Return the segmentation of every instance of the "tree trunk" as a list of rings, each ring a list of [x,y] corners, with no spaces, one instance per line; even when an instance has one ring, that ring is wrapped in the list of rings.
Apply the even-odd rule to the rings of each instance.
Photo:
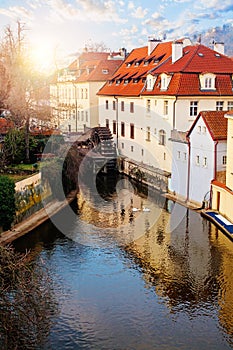
[[[25,147],[26,155],[25,160],[26,164],[29,164],[30,162],[30,156],[29,141],[29,120],[28,116],[26,120],[25,131]]]

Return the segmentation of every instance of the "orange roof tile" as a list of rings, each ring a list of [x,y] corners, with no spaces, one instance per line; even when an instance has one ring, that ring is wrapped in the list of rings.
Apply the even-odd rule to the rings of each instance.
[[[139,48],[133,49],[125,60],[120,66],[115,73],[111,78],[112,81],[122,79],[127,79],[131,77],[135,79],[138,78],[145,78],[148,72],[155,69],[159,65],[167,59],[168,59],[171,54],[171,42],[167,42],[163,43],[159,43],[149,56],[147,46]],[[100,95],[115,95],[138,96],[144,86],[141,80],[136,84],[131,80],[123,89],[121,84],[117,84],[114,82],[111,86],[111,88],[106,84],[102,87],[98,93]]]
[[[195,126],[198,120],[201,118],[203,119],[211,136],[214,141],[221,140],[226,140],[227,138],[227,119],[224,117],[226,113],[226,111],[203,111],[199,113],[199,114],[188,132],[187,137],[189,137]]]
[[[2,117],[0,117],[0,133],[3,134],[7,134],[10,129],[14,127],[14,123],[13,122],[6,119]]]
[[[209,48],[202,45],[186,46],[183,50],[183,57],[172,64],[172,42],[162,42],[157,45],[150,55],[148,55],[147,47],[136,48],[132,51],[111,78],[112,82],[111,87],[106,84],[99,90],[98,95],[117,95],[122,96],[125,94],[133,96],[144,95],[165,95],[188,96],[233,96],[232,86],[233,60],[225,55],[220,54]],[[130,77],[137,78],[145,78],[149,72],[157,77],[153,91],[147,91],[141,83],[136,87],[132,79],[128,84],[127,89],[122,89],[121,84],[115,84],[115,80],[126,79]],[[200,90],[199,74],[204,72],[212,73],[216,74],[216,90]],[[172,76],[168,89],[165,91],[160,90],[160,73],[166,73]],[[143,88],[139,92],[139,87]]]

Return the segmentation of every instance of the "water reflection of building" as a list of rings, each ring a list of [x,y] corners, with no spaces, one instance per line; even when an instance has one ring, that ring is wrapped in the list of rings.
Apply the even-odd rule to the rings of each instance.
[[[217,295],[219,307],[219,322],[226,332],[228,334],[232,337],[233,335],[233,315],[232,311],[233,307],[233,278],[232,265],[233,257],[232,242],[224,235],[217,228],[214,224],[210,224],[210,240],[212,249],[213,259],[212,258],[213,269],[217,269],[217,275],[216,282],[218,285],[218,293]],[[221,266],[216,266],[216,261],[221,260]],[[218,256],[216,260],[216,255]]]
[[[173,214],[164,211],[159,219],[146,235],[134,242],[133,250],[137,257],[140,257],[142,266],[145,267],[145,280],[155,286],[157,294],[168,299],[168,303],[172,309],[181,307],[189,309],[200,303],[208,303],[215,294],[213,292],[216,288],[214,275],[217,279],[218,271],[222,267],[213,268],[213,257],[208,234],[208,223],[204,220],[196,213],[185,208],[181,208],[183,211],[183,219],[175,229],[171,232],[165,230],[166,226],[170,225]]]

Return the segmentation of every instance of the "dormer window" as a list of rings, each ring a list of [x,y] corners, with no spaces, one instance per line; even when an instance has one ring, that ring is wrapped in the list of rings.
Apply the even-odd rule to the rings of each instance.
[[[147,82],[146,87],[147,85],[147,90],[151,91],[152,90],[153,90],[154,85],[155,81],[155,77],[150,74],[148,74],[146,80],[146,84]]]
[[[126,66],[126,67],[130,67],[131,65],[131,63],[127,63]]]
[[[109,72],[109,70],[107,69],[102,69],[102,73],[104,74],[108,74]]]
[[[116,85],[119,85],[120,84],[120,80],[116,80]]]
[[[215,90],[215,78],[216,78],[215,74],[209,73],[204,73],[206,74],[201,74],[199,78],[200,78],[201,91],[202,90]]]
[[[127,78],[125,81],[124,79],[124,85],[127,85],[129,81]]]
[[[161,76],[161,85],[160,89],[163,90],[167,90],[170,82],[171,80],[171,76],[166,74],[167,73],[162,73]]]

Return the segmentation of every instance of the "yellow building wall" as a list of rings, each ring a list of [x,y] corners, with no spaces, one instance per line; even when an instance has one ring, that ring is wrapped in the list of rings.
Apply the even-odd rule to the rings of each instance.
[[[217,210],[229,220],[232,222],[233,222],[233,193],[230,192],[223,188],[219,187],[215,185],[212,185],[212,208],[213,210]],[[220,200],[218,200],[218,198],[220,195]],[[219,195],[217,194],[220,193]],[[219,201],[219,206],[218,204]]]

